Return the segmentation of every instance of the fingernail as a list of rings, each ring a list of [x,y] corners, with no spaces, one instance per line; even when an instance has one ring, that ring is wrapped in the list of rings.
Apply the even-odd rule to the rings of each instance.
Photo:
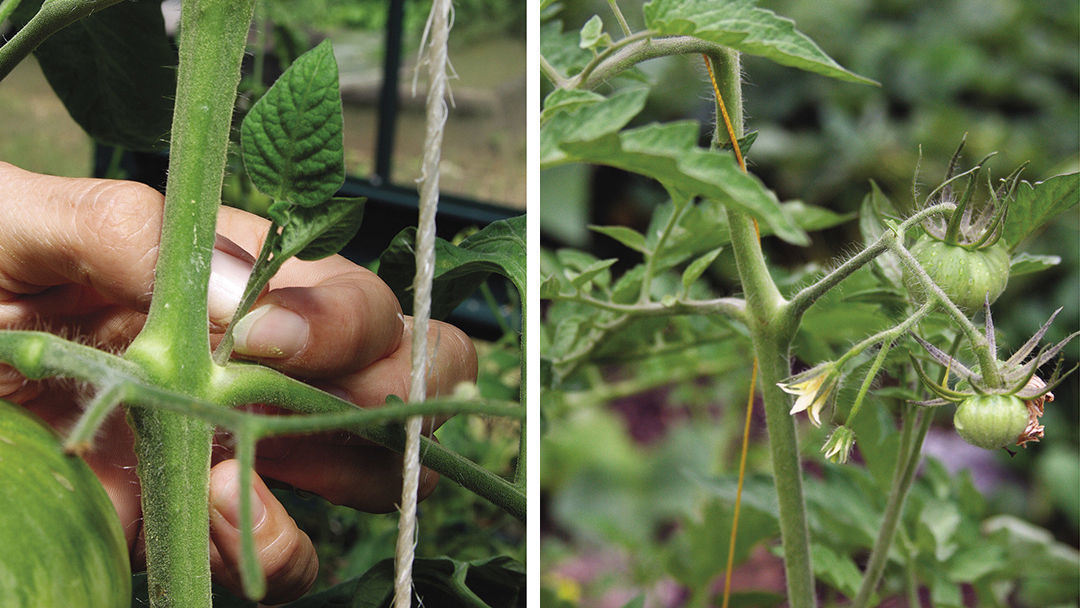
[[[240,522],[240,510],[239,505],[240,499],[239,476],[237,473],[227,480],[225,486],[211,492],[212,508],[216,511],[234,528],[239,528]],[[265,516],[266,508],[261,499],[258,491],[252,488],[252,504],[251,508],[252,516],[252,528],[258,528]],[[253,476],[253,483],[260,483],[255,481]]]
[[[227,324],[231,319],[241,301],[247,283],[252,270],[252,264],[247,261],[240,259],[218,249],[214,249],[212,255],[210,280],[209,281],[208,308],[210,320],[221,325]]]
[[[264,358],[288,358],[299,352],[306,344],[309,333],[308,323],[303,317],[285,308],[274,305],[265,305],[257,308],[238,321],[235,328],[235,351],[243,355]]]

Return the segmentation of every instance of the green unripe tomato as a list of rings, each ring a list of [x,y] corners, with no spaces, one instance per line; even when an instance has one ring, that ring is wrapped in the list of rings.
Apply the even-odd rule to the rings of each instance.
[[[81,458],[65,454],[55,433],[23,408],[0,400],[0,565],[0,604],[7,608],[68,608],[72,607],[127,608],[131,606],[131,573],[126,541],[118,516],[109,498],[93,472]]]
[[[961,310],[972,313],[982,309],[986,296],[992,304],[1006,288],[1011,262],[1005,245],[994,245],[988,248],[973,251],[924,235],[916,243],[910,251],[930,277]],[[910,293],[919,294],[921,287],[909,271],[905,276],[905,284]]]
[[[1023,400],[1013,395],[975,395],[961,402],[954,415],[954,426],[959,435],[970,444],[987,449],[995,449],[1014,444],[1027,427],[1029,418],[1029,412]]]

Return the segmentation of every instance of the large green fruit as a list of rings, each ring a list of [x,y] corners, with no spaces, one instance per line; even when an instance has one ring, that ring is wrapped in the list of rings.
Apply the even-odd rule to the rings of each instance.
[[[131,604],[131,576],[127,547],[120,521],[108,496],[90,468],[78,457],[66,455],[55,433],[23,408],[0,400],[0,604],[5,608],[128,608]]]
[[[987,297],[992,304],[1004,290],[1008,281],[1010,262],[1008,251],[1002,244],[974,251],[923,235],[910,250],[931,278],[957,306],[966,312],[971,313],[981,310]],[[905,276],[905,283],[910,292],[917,293],[922,290],[908,272]]]
[[[1024,401],[1013,395],[974,395],[961,402],[954,415],[954,426],[959,435],[970,444],[987,449],[996,449],[1015,444],[1028,425],[1029,413]]]

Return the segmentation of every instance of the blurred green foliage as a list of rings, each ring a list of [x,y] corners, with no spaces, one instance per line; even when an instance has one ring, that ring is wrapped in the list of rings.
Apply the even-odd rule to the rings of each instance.
[[[1028,162],[1023,176],[1032,182],[1080,168],[1080,5],[1074,2],[833,0],[817,3],[763,0],[757,4],[787,17],[843,66],[882,83],[880,88],[841,83],[751,57],[744,58],[746,128],[759,133],[748,156],[751,171],[783,200],[797,199],[841,214],[858,211],[872,180],[903,210],[911,209],[915,167],[920,197],[941,180],[955,147],[967,133],[966,166],[996,149],[990,168],[995,179]],[[675,605],[706,606],[724,567],[750,358],[739,330],[680,318],[634,320],[598,349],[600,365],[577,368],[543,396],[542,490],[544,494],[543,593],[552,606],[626,605],[636,596],[661,605],[663,582],[676,581],[685,592]],[[1080,536],[1080,455],[1079,382],[1075,374],[1057,389],[1044,417],[1046,437],[1016,454],[971,452],[950,442],[952,408],[938,414],[939,433],[931,432],[941,461],[929,457],[912,491],[880,596],[904,595],[907,576],[923,581],[937,606],[959,605],[977,589],[981,606],[1075,606]],[[897,396],[883,389],[859,417],[857,449],[862,466],[820,464],[826,430],[801,427],[814,555],[825,606],[852,594],[876,530],[866,523],[880,520],[896,452]],[[552,245],[577,248],[544,253],[541,274],[585,271],[607,257],[620,260],[595,276],[596,283],[615,286],[640,255],[582,227],[585,223],[626,225],[650,235],[669,198],[653,181],[584,165],[566,165],[541,174],[542,228]],[[1044,340],[1055,343],[1080,327],[1080,211],[1075,207],[1023,244],[1024,252],[1061,256],[1060,266],[1013,279],[993,310],[1003,354],[1018,346],[1060,306],[1066,307]],[[875,284],[868,271],[858,273],[809,311],[794,348],[803,362],[824,361],[886,323],[879,303],[852,296]],[[702,142],[710,135],[713,106],[700,56],[655,59],[636,67],[652,85],[645,109],[629,126],[688,118],[702,122]],[[772,511],[764,423],[760,410],[752,421],[749,472],[736,556],[766,572],[749,545],[777,548]],[[803,286],[860,238],[858,221],[814,232],[810,249],[798,249],[766,240],[767,257],[785,294]],[[554,58],[592,15],[599,14],[613,39],[622,37],[606,1],[553,3],[544,15],[562,21],[562,38],[547,43]],[[716,295],[732,294],[733,260],[725,249],[706,274]],[[559,354],[578,329],[571,321],[547,335],[541,352]],[[547,310],[549,320],[588,314],[584,307],[556,300]],[[688,333],[705,343],[648,359],[638,350],[685,343]],[[640,29],[641,0],[618,2],[632,29]],[[1066,367],[1080,359],[1080,343],[1064,350]],[[674,271],[660,277],[674,293],[680,277]],[[856,386],[846,386],[837,403],[849,403]],[[597,90],[605,94],[623,85],[615,81]],[[696,368],[710,378],[687,381]],[[908,356],[902,347],[889,358]]]

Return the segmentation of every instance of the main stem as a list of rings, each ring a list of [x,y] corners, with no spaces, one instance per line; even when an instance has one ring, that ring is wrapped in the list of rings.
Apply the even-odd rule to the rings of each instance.
[[[809,547],[809,537],[795,424],[789,412],[789,397],[776,385],[790,375],[789,350],[797,325],[795,312],[790,309],[770,276],[753,219],[740,210],[727,206],[725,210],[731,232],[732,246],[742,287],[745,293],[747,320],[759,369],[779,511],[779,518],[785,563],[788,603],[791,608],[809,608],[816,605]],[[736,137],[742,137],[742,105],[739,54],[732,50],[709,54],[720,91],[733,122]]]
[[[145,326],[124,356],[138,363],[145,373],[162,386],[198,398],[207,396],[213,371],[207,328],[207,288],[232,112],[254,0],[185,0],[182,6],[177,91],[171,136],[169,174],[153,300]],[[212,426],[204,421],[178,413],[132,407],[129,418],[135,432],[151,607],[211,607],[209,555],[208,490]]]

